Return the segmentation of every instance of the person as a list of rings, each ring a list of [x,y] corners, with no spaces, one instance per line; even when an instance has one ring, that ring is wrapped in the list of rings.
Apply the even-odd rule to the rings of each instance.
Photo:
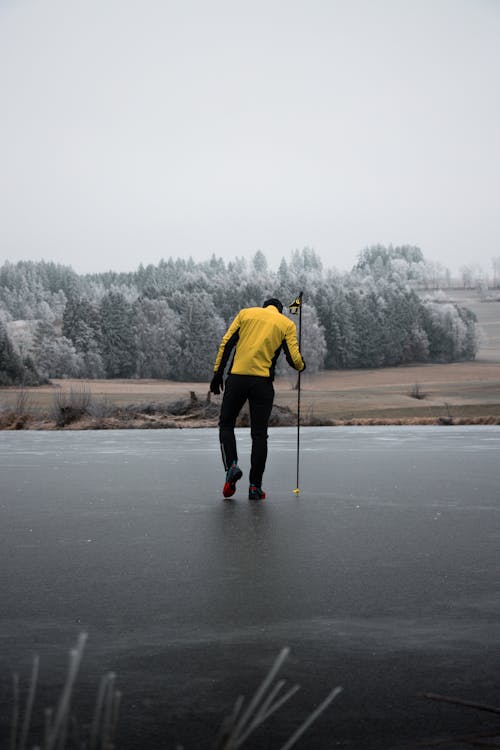
[[[289,364],[298,371],[305,370],[305,363],[299,349],[295,324],[282,313],[283,305],[278,299],[272,298],[265,301],[262,307],[253,307],[241,309],[222,338],[215,361],[213,377],[210,384],[210,392],[217,395],[224,391],[219,420],[219,435],[222,457],[226,475],[223,493],[224,498],[231,498],[236,489],[236,482],[243,476],[238,464],[237,448],[234,429],[238,415],[247,400],[249,404],[252,446],[249,479],[249,500],[262,500],[267,496],[261,486],[267,457],[268,425],[274,398],[273,384],[276,362],[282,349]],[[234,349],[234,356],[224,387],[223,374]]]

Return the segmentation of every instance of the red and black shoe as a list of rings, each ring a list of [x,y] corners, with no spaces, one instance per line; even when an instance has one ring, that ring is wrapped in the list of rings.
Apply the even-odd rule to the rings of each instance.
[[[226,480],[223,489],[223,494],[224,498],[229,498],[233,496],[235,492],[236,488],[236,483],[242,476],[242,472],[241,470],[234,461],[228,470],[226,476]]]
[[[264,499],[266,498],[266,494],[262,489],[262,488],[255,485],[250,485],[249,490],[249,500],[259,500]]]

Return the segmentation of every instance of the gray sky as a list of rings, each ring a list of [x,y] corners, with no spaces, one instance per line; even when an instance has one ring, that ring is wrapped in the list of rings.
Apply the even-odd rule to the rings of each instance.
[[[128,270],[172,256],[207,260],[213,252],[227,260],[262,250],[274,267],[295,248],[313,247],[327,266],[350,269],[361,249],[375,243],[419,245],[425,256],[454,270],[465,264],[479,263],[489,272],[491,258],[500,255],[500,0],[93,0],[0,0],[0,260],[43,259],[71,265],[79,272]]]

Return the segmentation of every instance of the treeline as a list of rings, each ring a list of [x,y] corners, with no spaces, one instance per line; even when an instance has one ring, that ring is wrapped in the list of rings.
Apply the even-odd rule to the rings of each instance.
[[[379,367],[417,362],[449,362],[474,358],[477,350],[476,317],[466,308],[425,299],[415,291],[428,277],[429,267],[418,247],[375,247],[362,251],[355,267],[346,275],[324,267],[315,252],[307,248],[295,252],[275,270],[269,268],[265,256],[259,250],[250,261],[239,258],[227,263],[214,256],[208,262],[196,263],[192,260],[171,259],[127,273],[76,274],[71,268],[47,262],[4,263],[0,270],[0,384],[39,382],[52,377],[117,378],[153,378],[200,381],[209,381],[219,340],[240,307],[259,305],[268,297],[277,296],[286,303],[292,301],[300,290],[304,290],[302,348],[309,370]]]

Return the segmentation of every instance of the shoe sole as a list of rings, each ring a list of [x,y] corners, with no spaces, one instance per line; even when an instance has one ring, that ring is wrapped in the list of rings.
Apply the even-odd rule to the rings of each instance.
[[[242,471],[238,470],[235,474],[230,481],[226,481],[223,488],[223,495],[225,499],[229,498],[233,496],[236,490],[236,483],[242,476]]]

